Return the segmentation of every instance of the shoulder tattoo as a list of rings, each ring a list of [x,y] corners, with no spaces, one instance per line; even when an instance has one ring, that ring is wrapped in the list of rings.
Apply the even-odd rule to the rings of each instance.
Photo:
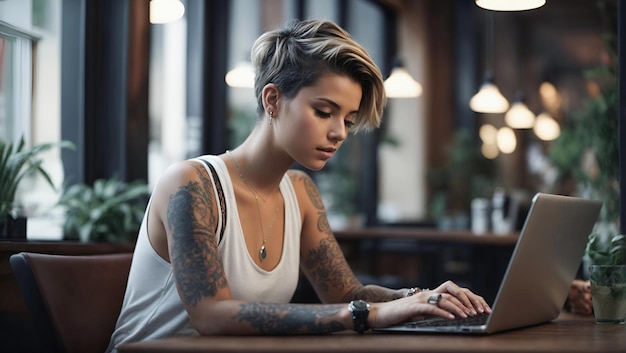
[[[227,286],[220,255],[217,250],[216,237],[213,226],[216,222],[211,182],[203,168],[199,166],[193,166],[200,181],[191,181],[186,185],[180,186],[175,194],[170,195],[167,211],[168,226],[172,235],[171,254],[171,262],[174,269],[175,277],[183,302],[187,304],[196,305],[203,296],[214,296],[219,289]]]
[[[320,194],[312,179],[306,174],[302,172],[294,172],[290,174],[294,181],[301,182],[303,186],[310,201],[317,211],[317,218],[316,222],[318,231],[332,236],[332,231],[330,227],[324,205]]]

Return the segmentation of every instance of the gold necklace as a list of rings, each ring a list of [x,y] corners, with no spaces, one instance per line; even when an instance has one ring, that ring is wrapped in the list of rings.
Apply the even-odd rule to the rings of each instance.
[[[260,209],[259,202],[260,197],[264,203],[266,202],[264,198],[249,184],[247,180],[244,176],[236,160],[232,154],[228,149],[227,153],[231,159],[238,173],[240,178],[253,195],[255,199],[256,207],[263,239],[262,244],[259,251],[259,257],[262,262],[267,256],[266,243],[266,238],[263,225]],[[274,223],[280,206],[280,200],[275,210],[270,223],[268,230],[270,233]],[[282,197],[282,195],[279,191],[279,197]]]

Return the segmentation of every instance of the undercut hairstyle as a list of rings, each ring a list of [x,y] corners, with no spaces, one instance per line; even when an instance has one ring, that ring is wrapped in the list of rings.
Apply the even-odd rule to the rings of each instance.
[[[355,121],[354,131],[367,130],[379,127],[386,101],[386,95],[380,70],[366,50],[352,38],[350,34],[332,21],[324,20],[292,20],[277,29],[262,34],[253,45],[251,52],[251,59],[256,72],[254,89],[257,101],[257,112],[261,117],[263,113],[262,91],[265,85],[273,82],[287,99],[293,99],[302,88],[312,86],[323,76],[330,73],[344,75],[360,84],[362,88],[362,96],[357,117]]]

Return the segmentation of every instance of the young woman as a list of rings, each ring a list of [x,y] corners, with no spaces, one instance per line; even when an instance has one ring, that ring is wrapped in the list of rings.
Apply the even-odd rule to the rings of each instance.
[[[257,334],[320,334],[349,329],[361,331],[434,315],[451,318],[464,317],[491,310],[483,298],[449,281],[430,291],[415,289],[390,289],[372,285],[363,286],[352,273],[329,227],[323,203],[314,183],[305,173],[288,169],[296,162],[312,170],[320,170],[340,147],[351,131],[378,127],[386,100],[381,73],[366,51],[332,21],[291,21],[280,29],[263,34],[252,47],[252,60],[256,70],[255,94],[258,101],[259,121],[250,135],[239,147],[218,156],[204,156],[172,165],[161,178],[154,191],[139,233],[123,306],[109,349],[114,350],[119,343],[176,335]],[[301,271],[308,278],[323,304],[290,304]]]

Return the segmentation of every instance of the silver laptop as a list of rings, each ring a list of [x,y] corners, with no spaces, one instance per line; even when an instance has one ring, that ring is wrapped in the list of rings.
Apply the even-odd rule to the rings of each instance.
[[[489,315],[485,315],[483,322],[473,323],[456,323],[452,320],[436,318],[393,326],[375,330],[383,332],[440,332],[486,334],[538,324],[553,320],[558,316],[566,300],[570,286],[580,265],[588,238],[597,220],[602,204],[601,202],[572,197],[538,193],[534,197],[525,222]]]

